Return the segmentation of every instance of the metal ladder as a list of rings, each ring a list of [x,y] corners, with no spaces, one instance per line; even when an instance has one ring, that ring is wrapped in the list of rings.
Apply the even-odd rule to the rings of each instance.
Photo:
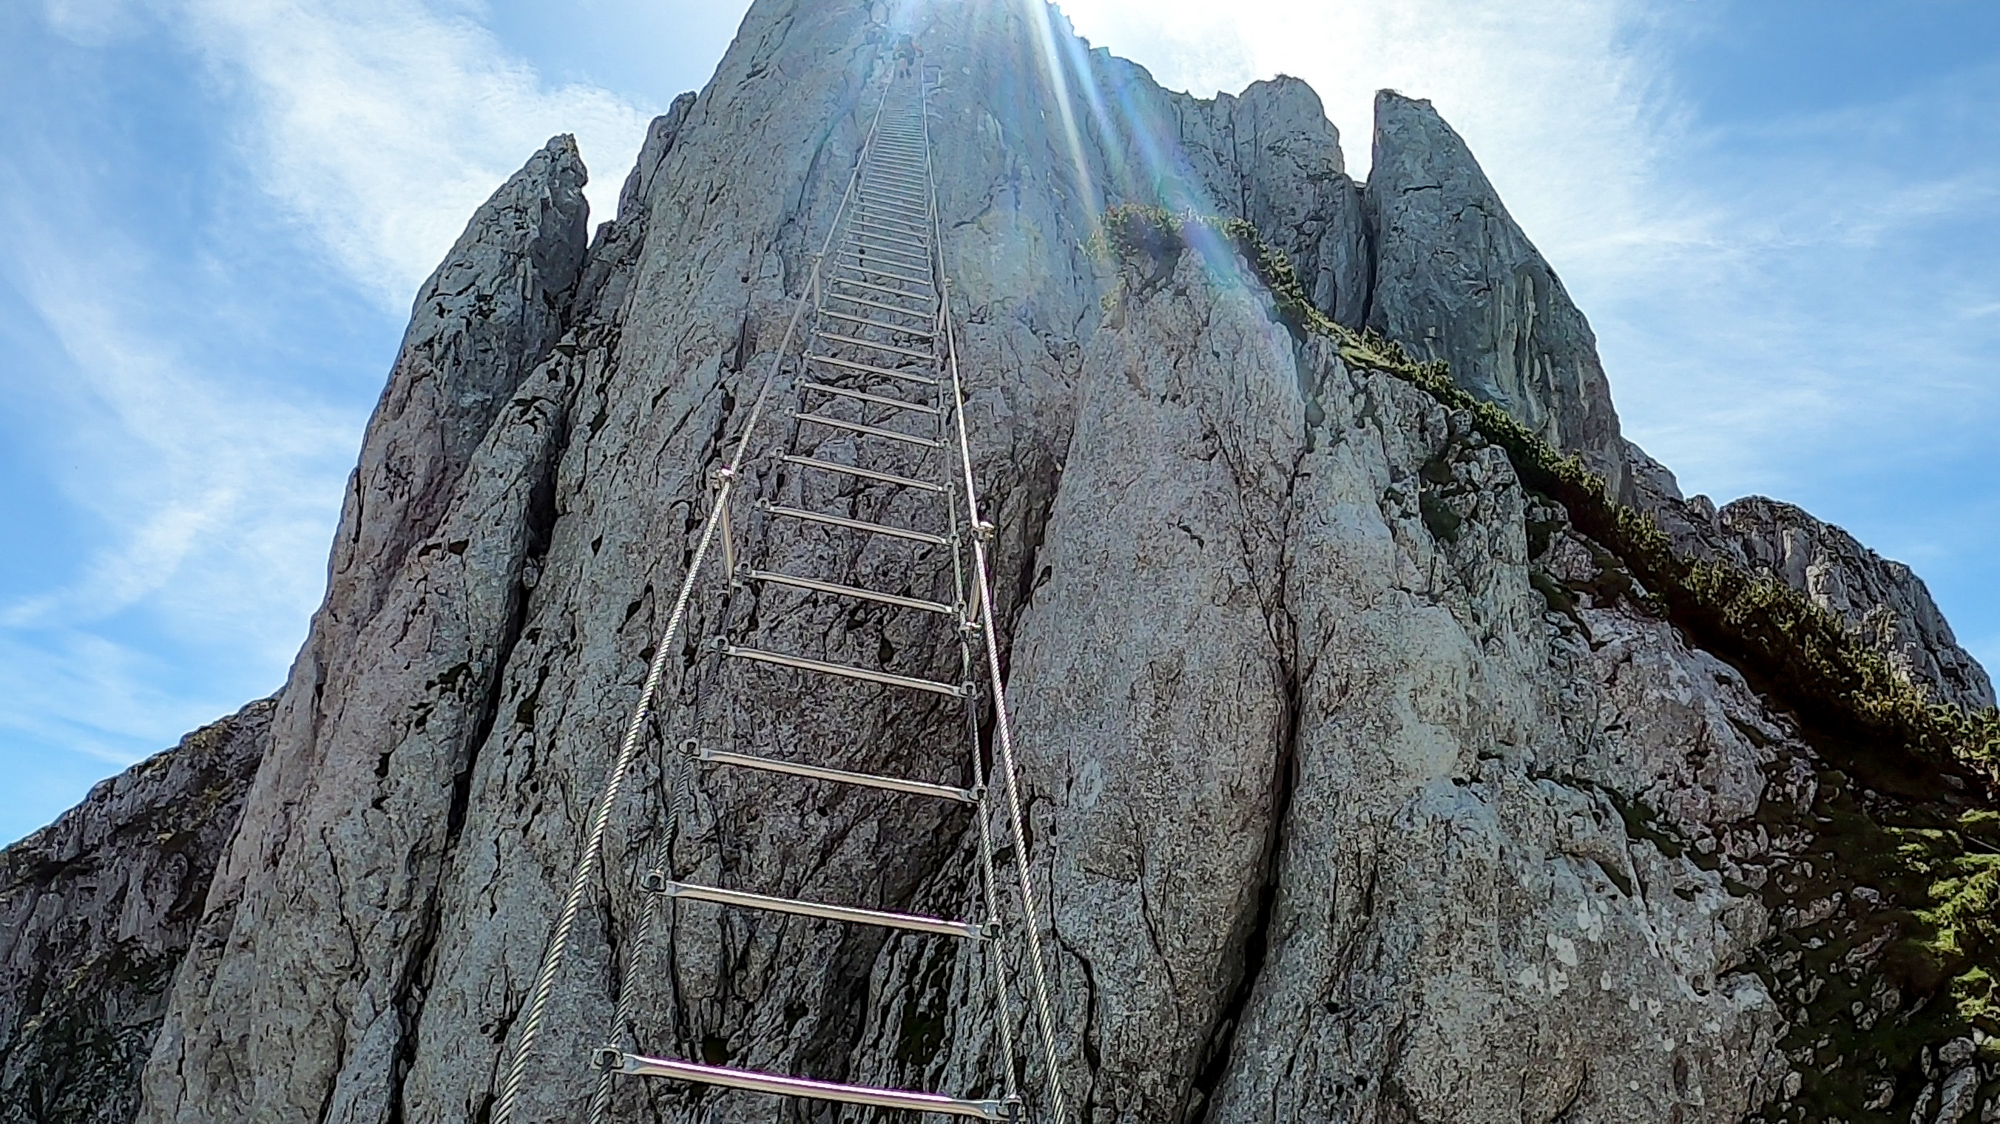
[[[842,1083],[646,1054],[624,1047],[626,985],[609,1040],[591,1059],[600,1076],[590,1119],[604,1119],[615,1078],[649,1078],[803,1099],[991,1121],[1025,1120],[1015,1068],[1007,930],[1015,929],[1047,1085],[1048,1120],[1065,1124],[1066,1107],[1057,1072],[1053,1018],[1025,846],[1012,847],[1018,894],[1014,924],[1004,925],[994,836],[1025,840],[1014,750],[995,634],[986,545],[994,529],[979,517],[940,240],[928,128],[927,83],[918,75],[889,79],[834,221],[729,463],[713,474],[713,505],[606,790],[549,952],[494,1120],[506,1124],[541,1014],[589,873],[598,866],[604,828],[652,707],[664,666],[712,542],[719,539],[725,582],[719,632],[706,642],[710,666],[757,667],[956,700],[965,710],[964,785],[834,768],[768,751],[738,752],[689,737],[663,771],[682,780],[667,814],[680,817],[693,802],[689,789],[704,770],[743,769],[819,784],[855,786],[970,807],[980,869],[972,918],[928,916],[781,896],[676,877],[668,843],[637,882],[645,898],[636,949],[647,947],[661,910],[691,902],[887,929],[978,944],[989,955],[1002,1096],[981,1098]],[[946,621],[957,636],[958,664],[951,675],[913,674],[754,646],[731,637],[731,599],[754,589],[857,602]],[[869,539],[949,558],[951,600],[915,595],[922,583],[914,567],[900,593],[742,559],[734,532],[745,513],[735,508],[746,449],[771,458],[773,492],[796,492],[797,501],[757,494],[751,515],[767,532],[788,526]],[[860,497],[915,499],[933,512],[927,527],[860,517]],[[774,392],[791,400],[782,413],[788,434],[772,446],[760,445],[759,423]],[[812,503],[814,479],[841,483],[850,514]],[[992,761],[982,756],[981,707],[993,716]],[[837,436],[832,457],[819,446]],[[791,354],[803,320],[803,347]]]

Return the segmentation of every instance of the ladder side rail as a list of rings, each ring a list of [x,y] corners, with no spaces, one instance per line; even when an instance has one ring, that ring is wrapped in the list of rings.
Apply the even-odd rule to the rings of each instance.
[[[1052,1124],[1067,1124],[1067,1105],[1056,1052],[1055,1031],[1029,864],[1012,734],[999,656],[993,595],[988,577],[987,541],[993,526],[981,518],[964,415],[964,390],[958,364],[950,308],[950,294],[929,138],[928,87],[920,82],[926,182],[932,230],[931,240],[940,302],[940,320],[961,479],[963,483],[972,560],[972,576],[994,713],[995,733],[1023,911],[1023,924],[1033,984],[1035,1011],[1050,1094]]]

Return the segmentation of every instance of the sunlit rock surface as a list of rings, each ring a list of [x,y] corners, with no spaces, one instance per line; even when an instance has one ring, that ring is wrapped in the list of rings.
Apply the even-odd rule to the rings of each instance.
[[[1342,322],[1383,327],[1622,483],[1683,505],[1670,475],[1621,440],[1587,326],[1451,130],[1425,105],[1388,94],[1377,104],[1375,177],[1363,196],[1311,89],[1285,78],[1211,101],[1160,90],[1139,66],[1091,50],[1041,7],[948,2],[755,4],[711,84],[655,122],[611,222],[586,247],[581,164],[560,137],[493,196],[427,286],[367,438],[335,546],[329,595],[300,657],[145,1070],[141,1121],[459,1121],[488,1119],[564,884],[707,504],[709,472],[738,428],[829,223],[903,34],[935,81],[930,126],[977,473],[996,526],[994,571],[1066,1089],[1084,1121],[1723,1121],[1805,1111],[1813,964],[1790,950],[1861,907],[1815,817],[1851,795],[1814,739],[1745,677],[1642,608],[1620,563],[1518,482],[1506,457],[1428,395],[1290,335],[1241,261],[1215,245],[1123,261],[1098,236],[1103,207],[1132,201],[1250,219],[1297,263],[1314,300]],[[574,1120],[597,1083],[583,1062],[608,1037],[622,960],[643,1049],[718,1063],[983,1096],[1000,1091],[987,962],[935,940],[690,906],[639,949],[633,876],[652,861],[676,776],[649,753],[613,828],[606,877],[557,987],[516,1121]],[[895,795],[709,770],[669,853],[684,876],[805,898],[958,915],[977,889],[967,815]],[[874,772],[959,780],[962,710],[860,686],[827,693],[774,671],[710,672],[717,601],[695,603],[653,738],[699,737]],[[895,611],[770,592],[733,625],[745,643],[929,677],[957,675],[955,635]],[[941,593],[942,557],[745,520],[740,550],[859,585]],[[1888,1080],[1887,1105],[2000,1108],[1973,1056],[1946,1042]],[[767,1121],[771,1100],[630,1081],[615,1087],[617,1119]],[[940,518],[914,498],[809,485],[864,518],[917,525]],[[759,450],[749,471],[772,489],[801,489]],[[1050,1077],[1031,1059],[1023,1079],[1039,1107]],[[1849,580],[1847,608],[1893,590]]]

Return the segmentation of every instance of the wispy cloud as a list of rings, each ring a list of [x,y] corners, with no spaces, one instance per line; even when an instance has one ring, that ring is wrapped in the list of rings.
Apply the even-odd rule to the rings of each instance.
[[[624,166],[639,147],[650,112],[609,91],[586,85],[545,86],[531,66],[504,51],[488,31],[458,11],[408,0],[354,0],[322,4],[295,0],[183,0],[187,34],[224,81],[237,85],[243,117],[241,135],[251,165],[268,191],[289,206],[345,271],[401,307],[448,247],[474,207],[551,134],[574,132],[594,174],[588,193],[596,219],[611,218]]]
[[[82,794],[82,784],[279,685],[323,590],[326,553],[346,475],[412,296],[479,204],[552,133],[573,132],[594,166],[593,213],[607,219],[648,117],[643,105],[589,85],[549,85],[473,20],[474,8],[409,0],[56,0],[21,22],[42,37],[0,49],[22,92],[0,115],[11,158],[0,170],[0,332],[13,353],[0,378],[27,447],[12,450],[41,483],[21,500],[43,529],[35,581],[0,589],[0,767],[19,774],[0,803],[0,836],[18,835]],[[189,134],[169,137],[132,124],[131,107],[87,84],[95,72],[188,99]]]

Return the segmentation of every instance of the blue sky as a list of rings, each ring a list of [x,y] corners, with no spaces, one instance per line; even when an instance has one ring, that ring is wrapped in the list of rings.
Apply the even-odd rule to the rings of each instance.
[[[571,4],[417,0],[28,0],[0,7],[0,516],[10,528],[0,570],[0,841],[28,833],[125,765],[280,685],[318,598],[341,490],[418,285],[480,200],[553,132],[579,134],[597,217],[607,216],[650,114],[708,79],[744,4],[591,0]],[[1319,88],[1357,175],[1366,171],[1369,96],[1380,85],[1431,98],[1469,141],[1505,198],[1594,322],[1627,432],[1675,469],[1686,487],[1724,500],[1755,491],[1798,502],[1923,573],[1970,649],[2000,665],[2000,382],[2000,121],[2000,8],[1984,0],[1311,0],[1074,0],[1064,6],[1083,35],[1147,65],[1163,83],[1204,95],[1284,71]]]

